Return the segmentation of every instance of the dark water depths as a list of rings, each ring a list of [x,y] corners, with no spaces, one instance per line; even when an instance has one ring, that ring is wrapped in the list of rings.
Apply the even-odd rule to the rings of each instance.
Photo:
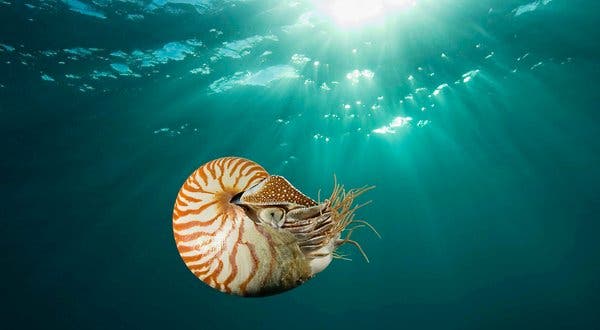
[[[360,20],[361,15],[323,12],[311,1],[33,1],[0,0],[0,130],[2,145],[2,278],[5,328],[108,329],[192,328],[197,329],[341,329],[358,328],[447,329],[592,329],[600,327],[599,187],[600,183],[599,3],[595,1],[462,0],[402,2],[397,6],[383,0],[388,15],[374,14],[364,22],[348,23],[343,17]],[[183,265],[172,238],[171,211],[178,188],[189,173],[206,161],[226,155],[244,156],[285,177],[310,196],[330,193],[334,174],[347,186],[377,185],[365,198],[374,202],[358,212],[384,236],[380,240],[367,230],[355,234],[372,261],[366,264],[354,249],[343,249],[354,261],[337,260],[314,279],[289,292],[268,298],[244,299],[217,293],[195,278]]]

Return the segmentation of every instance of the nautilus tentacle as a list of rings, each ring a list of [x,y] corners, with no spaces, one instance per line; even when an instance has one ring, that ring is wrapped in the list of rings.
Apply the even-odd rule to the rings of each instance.
[[[224,292],[245,296],[259,296],[277,293],[296,287],[327,267],[335,255],[336,248],[345,243],[355,244],[362,252],[359,244],[350,240],[351,228],[344,239],[341,234],[351,222],[361,222],[352,218],[358,206],[352,206],[353,200],[367,189],[344,191],[343,187],[336,184],[330,199],[318,203],[305,195],[280,176],[271,176],[259,165],[247,159],[232,157],[227,157],[210,161],[193,172],[183,184],[176,199],[173,214],[173,229],[178,251],[186,265],[197,277],[212,287]]]

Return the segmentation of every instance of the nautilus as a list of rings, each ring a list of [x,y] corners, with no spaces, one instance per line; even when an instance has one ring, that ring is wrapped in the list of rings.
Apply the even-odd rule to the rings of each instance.
[[[346,243],[354,245],[366,257],[360,245],[349,237],[355,228],[368,226],[374,230],[367,222],[353,218],[356,209],[363,205],[353,205],[355,198],[372,187],[346,190],[336,182],[330,197],[319,203],[301,192],[282,176],[270,175],[259,164],[243,158],[226,157],[213,160],[199,167],[185,181],[180,189],[175,202],[172,221],[174,236],[178,251],[188,269],[197,277],[211,287],[223,292],[241,296],[263,296],[275,294],[297,287],[328,267],[333,258],[344,257],[335,252],[337,248]]]

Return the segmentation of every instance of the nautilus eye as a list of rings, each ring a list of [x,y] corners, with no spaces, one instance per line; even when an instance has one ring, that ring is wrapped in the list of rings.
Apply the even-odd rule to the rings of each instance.
[[[354,220],[354,213],[359,206],[352,205],[355,198],[370,188],[353,189],[346,191],[336,183],[330,198],[320,204],[302,193],[281,176],[270,175],[259,165],[247,159],[232,157],[226,157],[211,161],[201,166],[188,177],[178,193],[173,210],[173,231],[178,251],[184,262],[193,274],[210,286],[220,291],[243,296],[261,296],[278,293],[296,287],[327,267],[336,254],[336,249],[347,242],[354,245],[364,254],[359,244],[349,238],[356,227],[371,226],[362,220]],[[346,228],[353,223],[359,224],[351,228]]]
[[[285,214],[283,209],[275,207],[270,207],[272,208],[267,208],[259,210],[259,216],[261,220],[268,224],[270,224],[275,227],[281,227],[282,224],[284,219],[284,214]]]

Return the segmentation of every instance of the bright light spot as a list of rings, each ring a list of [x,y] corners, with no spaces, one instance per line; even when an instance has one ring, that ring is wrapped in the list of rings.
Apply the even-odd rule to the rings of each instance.
[[[393,128],[398,127],[402,127],[407,125],[411,122],[413,118],[411,117],[400,117],[401,116],[394,118],[394,119],[389,125],[389,127]]]
[[[373,71],[367,69],[361,70],[356,69],[346,74],[346,78],[352,82],[352,84],[357,84],[359,81],[361,77],[367,80],[372,80],[374,76],[375,75]]]
[[[540,61],[540,62],[537,63],[532,66],[531,66],[530,70],[532,70],[543,64],[544,63]]]
[[[361,72],[362,76],[369,80],[373,78],[374,76],[374,72],[373,72],[369,70],[362,70]]]
[[[472,78],[476,76],[479,72],[478,68],[477,70],[472,70],[462,75],[463,79],[463,83],[466,83],[472,80]]]
[[[396,131],[391,129],[387,126],[385,126],[373,130],[372,132],[378,134],[392,134],[396,132]]]
[[[50,76],[46,74],[42,74],[44,75],[41,75],[41,79],[45,81],[48,81],[53,82],[56,80]]]
[[[323,139],[326,143],[330,141],[330,138],[322,135],[319,133],[313,135],[313,139],[318,140],[322,139],[322,141]]]
[[[310,58],[302,54],[293,54],[291,58],[291,63],[295,65],[304,65],[311,60],[310,59]]]
[[[338,25],[345,26],[356,26],[369,21],[375,21],[387,14],[395,10],[413,3],[412,1],[406,0],[334,0],[329,6],[324,5],[328,1],[321,1],[320,4],[321,9],[329,14],[335,21]]]
[[[382,1],[340,0],[334,2],[331,7],[330,10],[333,17],[340,25],[354,25],[360,23],[378,16],[383,11]]]
[[[120,74],[126,75],[125,74],[131,73],[131,70],[128,65],[119,63],[113,63],[109,65],[111,66],[111,67]]]
[[[444,89],[449,87],[450,86],[446,83],[444,83],[440,85],[436,88],[432,94],[435,96],[436,96]]]
[[[413,119],[412,117],[403,117],[399,116],[395,118],[394,118],[392,122],[387,125],[381,127],[373,130],[372,132],[378,134],[392,134],[396,133],[397,130],[394,128],[398,128],[410,126],[410,124]]]
[[[195,74],[207,75],[211,73],[211,69],[205,62],[201,67],[195,68],[191,70],[190,69],[190,73]]]
[[[430,124],[430,120],[419,120],[417,124],[418,127],[424,127]]]

